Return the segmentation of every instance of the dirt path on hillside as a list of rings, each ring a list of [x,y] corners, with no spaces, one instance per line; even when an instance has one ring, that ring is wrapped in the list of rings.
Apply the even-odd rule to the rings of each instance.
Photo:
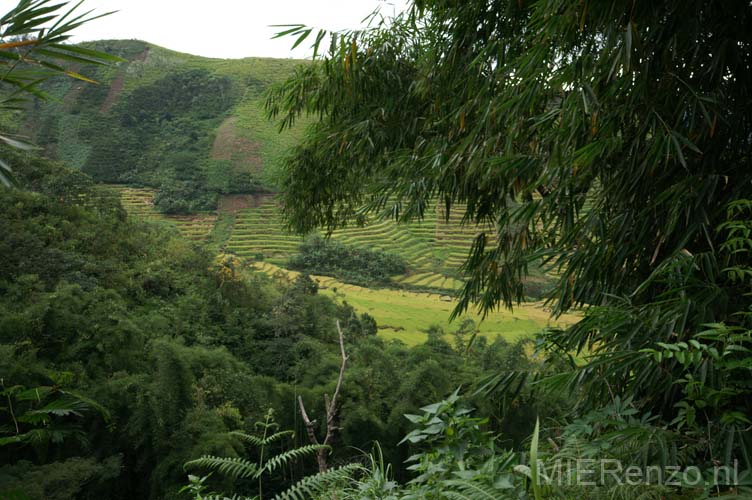
[[[127,66],[120,70],[111,85],[108,94],[100,108],[100,113],[105,113],[109,112],[124,88],[124,81],[127,69]],[[133,61],[146,62],[149,54],[149,47],[146,47],[143,52],[134,58]]]

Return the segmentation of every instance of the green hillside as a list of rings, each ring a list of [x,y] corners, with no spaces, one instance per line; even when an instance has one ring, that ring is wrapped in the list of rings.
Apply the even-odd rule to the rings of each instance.
[[[99,41],[86,45],[122,57],[126,61],[114,66],[71,68],[100,83],[94,86],[61,77],[46,84],[46,91],[54,98],[44,103],[36,103],[22,129],[51,156],[82,170],[101,182],[156,188],[156,206],[161,212],[179,214],[214,209],[221,194],[272,191],[281,154],[296,141],[296,134],[278,134],[275,126],[263,117],[263,95],[268,86],[285,78],[300,61],[257,58],[234,60],[209,59],[175,52],[140,41]]]
[[[130,214],[151,220],[161,220],[176,226],[183,235],[198,241],[213,241],[219,244],[219,250],[252,260],[265,261],[284,266],[289,257],[296,253],[303,238],[286,231],[278,203],[272,194],[221,196],[217,211],[208,211],[187,215],[163,215],[154,207],[155,189],[112,186],[120,192],[121,200]],[[408,288],[431,291],[452,291],[460,288],[459,268],[470,247],[476,229],[462,225],[459,216],[451,214],[447,222],[439,208],[428,213],[423,221],[411,224],[397,224],[391,221],[376,221],[361,227],[356,227],[335,231],[332,238],[355,247],[374,248],[399,255],[409,264],[408,274],[392,277],[396,284]],[[229,227],[216,227],[216,232],[223,230],[228,233],[215,239],[211,237],[220,216],[229,221]]]
[[[99,182],[113,185],[120,189],[123,203],[133,215],[167,221],[192,240],[214,243],[217,249],[283,266],[297,250],[302,238],[287,232],[273,193],[284,153],[300,139],[300,128],[280,135],[275,124],[266,119],[263,108],[265,89],[287,77],[301,61],[257,58],[234,60],[213,59],[178,53],[142,41],[92,41],[88,46],[122,57],[125,61],[113,66],[72,68],[99,82],[98,86],[63,78],[51,80],[45,89],[55,98],[35,105],[22,128],[50,156],[86,172]],[[461,206],[446,218],[441,207],[428,211],[423,222],[406,225],[371,219],[363,226],[334,231],[333,238],[351,246],[378,249],[399,255],[408,263],[409,271],[392,279],[399,286],[428,291],[454,291],[461,285],[459,269],[478,230],[490,230],[461,224]],[[536,296],[545,279],[531,280],[531,293]]]

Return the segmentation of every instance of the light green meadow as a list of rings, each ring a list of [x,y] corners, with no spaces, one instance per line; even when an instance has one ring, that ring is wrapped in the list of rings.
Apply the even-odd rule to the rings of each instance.
[[[579,318],[575,315],[566,315],[554,320],[550,317],[550,312],[539,302],[524,303],[512,311],[502,309],[489,313],[483,321],[477,312],[469,312],[450,323],[449,318],[456,302],[447,300],[448,296],[391,289],[371,289],[343,283],[329,277],[314,276],[321,286],[321,292],[332,295],[338,300],[344,300],[355,307],[360,314],[366,312],[376,319],[379,329],[379,335],[386,339],[397,339],[408,345],[418,345],[427,339],[426,330],[433,325],[440,325],[447,333],[456,330],[462,319],[467,317],[473,319],[479,327],[480,334],[491,340],[498,336],[511,340],[533,335],[548,326],[571,324]],[[266,263],[256,263],[255,268],[270,274],[281,271],[293,276],[297,273]]]

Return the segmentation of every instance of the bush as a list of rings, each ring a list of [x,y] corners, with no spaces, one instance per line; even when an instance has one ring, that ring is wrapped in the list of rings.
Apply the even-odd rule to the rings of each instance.
[[[212,210],[216,209],[217,199],[217,194],[209,191],[199,184],[191,181],[169,180],[162,184],[156,194],[154,201],[156,208],[163,213],[168,214],[189,214],[197,211]]]
[[[397,255],[374,249],[367,249],[349,246],[314,234],[307,237],[300,247],[300,253],[290,258],[288,264],[290,268],[311,274],[332,276],[346,282],[364,286],[388,283],[393,275],[404,274],[407,270],[407,265],[403,259]]]

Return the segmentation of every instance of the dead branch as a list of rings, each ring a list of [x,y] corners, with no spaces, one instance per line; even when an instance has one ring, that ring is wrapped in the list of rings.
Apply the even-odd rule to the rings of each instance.
[[[331,398],[325,392],[324,399],[326,418],[326,434],[322,444],[330,447],[338,428],[335,424],[337,413],[337,404],[347,363],[348,358],[345,351],[343,333],[339,321],[336,324],[339,336],[339,341],[342,361],[335,390]],[[319,444],[315,431],[316,420],[312,421],[308,416],[301,396],[298,396],[298,402],[302,418],[304,422],[309,439],[312,444]],[[327,471],[327,450],[323,449],[317,453],[317,460],[320,473]]]

